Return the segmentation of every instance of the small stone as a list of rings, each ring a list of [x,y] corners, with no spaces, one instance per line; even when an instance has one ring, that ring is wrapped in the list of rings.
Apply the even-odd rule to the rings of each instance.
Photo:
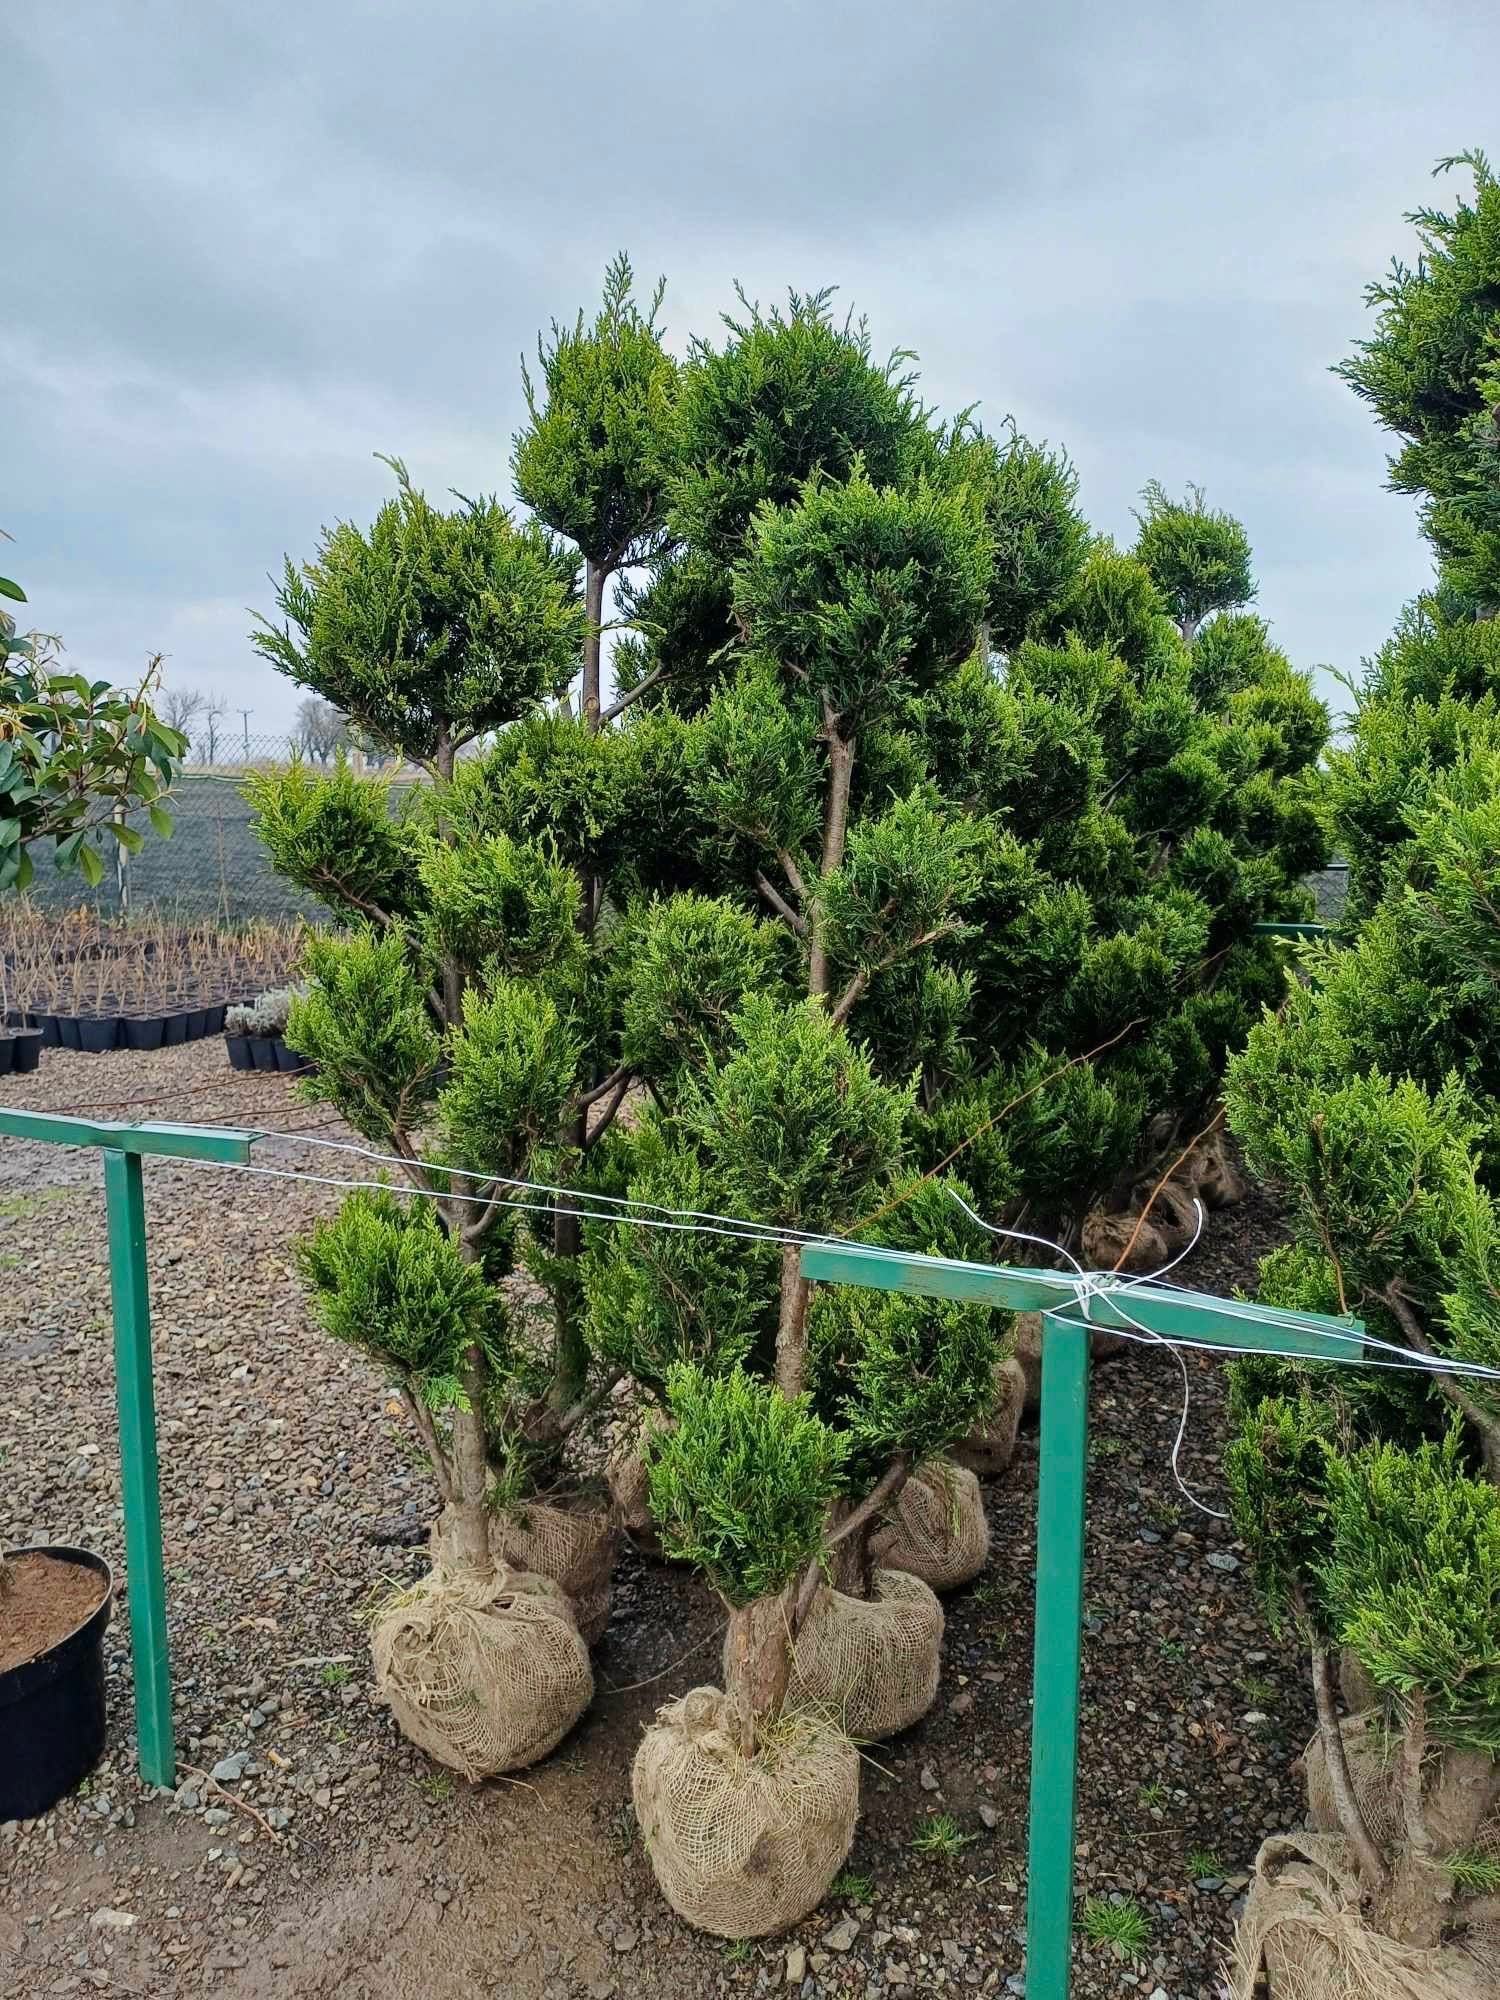
[[[1240,1566],[1239,1559],[1230,1554],[1222,1552],[1212,1552],[1207,1557],[1208,1565],[1222,1572],[1232,1573],[1238,1570]]]
[[[313,1802],[325,1811],[331,1809],[332,1799],[331,1789],[327,1786],[316,1789],[313,1793]]]
[[[922,1790],[929,1792],[937,1792],[940,1788],[940,1782],[932,1764],[924,1764],[921,1768],[919,1775],[919,1783]]]
[[[1223,1886],[1223,1878],[1216,1875],[1205,1875],[1197,1878],[1195,1885],[1200,1892],[1209,1893],[1217,1893]]]
[[[842,1953],[848,1951],[853,1945],[860,1931],[860,1924],[854,1918],[847,1918],[823,1935],[822,1943],[831,1950]]]
[[[788,1950],[786,1958],[785,1977],[786,1984],[800,1987],[807,1974],[807,1951],[802,1945],[795,1945]]]
[[[616,1932],[614,1940],[614,1949],[619,1953],[626,1953],[635,1949],[639,1941],[639,1934],[635,1928],[628,1926]]]
[[[222,1759],[212,1767],[210,1774],[212,1781],[220,1784],[236,1782],[242,1779],[251,1754],[247,1751],[238,1751]]]
[[[1263,1725],[1269,1722],[1270,1718],[1265,1712],[1258,1710],[1253,1710],[1245,1713],[1241,1718],[1242,1726],[1253,1727]]]
[[[110,1907],[101,1907],[93,1912],[90,1918],[90,1923],[93,1928],[100,1930],[127,1930],[135,1926],[139,1918],[133,1913]]]
[[[983,1825],[988,1829],[994,1829],[999,1823],[999,1811],[992,1805],[987,1802],[982,1802],[978,1808],[978,1815]]]

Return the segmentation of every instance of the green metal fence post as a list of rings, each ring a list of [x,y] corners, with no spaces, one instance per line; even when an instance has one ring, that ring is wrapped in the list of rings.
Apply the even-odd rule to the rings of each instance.
[[[1085,1324],[1050,1317],[1043,1320],[1036,1598],[1028,1860],[1026,1991],[1030,2000],[1067,2000],[1070,1979],[1077,1749],[1083,1612],[1090,1333]]]
[[[129,1609],[137,1709],[138,1761],[143,1778],[159,1786],[175,1785],[176,1771],[158,1481],[158,1461],[152,1367],[142,1167],[140,1155],[106,1146],[102,1152],[106,1199],[115,1338],[116,1378]]]

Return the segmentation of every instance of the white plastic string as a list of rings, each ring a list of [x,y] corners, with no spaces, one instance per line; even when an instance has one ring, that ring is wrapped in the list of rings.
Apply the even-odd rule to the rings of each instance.
[[[625,1222],[643,1228],[688,1233],[713,1234],[763,1244],[775,1244],[794,1239],[756,1225],[733,1227],[702,1223],[695,1220],[676,1221],[645,1216],[620,1217],[548,1202],[532,1202],[454,1192],[440,1198],[485,1208],[497,1207],[545,1214],[575,1216],[584,1221]],[[411,1184],[324,1175],[238,1163],[220,1163],[195,1160],[186,1164],[273,1180],[331,1186],[349,1191],[369,1190],[421,1199],[433,1199],[427,1192]]]
[[[858,1248],[864,1255],[905,1262],[910,1251],[740,1218],[662,1205],[381,1153],[372,1148],[261,1128],[248,1128],[253,1136],[336,1150],[404,1170],[415,1164],[437,1172],[548,1196],[544,1202],[451,1192],[437,1198],[485,1208],[493,1206],[604,1223],[710,1234],[774,1245],[794,1243]],[[949,1196],[984,1232],[1041,1247],[1070,1264],[1077,1291],[1066,1307],[1043,1308],[1043,1316],[1054,1318],[1075,1307],[1088,1319],[1091,1299],[1108,1296],[1133,1330],[1114,1328],[1120,1337],[1145,1344],[1240,1356],[1265,1352],[1264,1348],[1164,1335],[1144,1326],[1119,1303],[1119,1293],[1147,1285],[1158,1287],[1182,1307],[1263,1325],[1264,1313],[1254,1302],[1232,1301],[1177,1286],[1159,1285],[1161,1272],[1126,1278],[1115,1272],[1088,1272],[1065,1247],[1038,1235],[988,1224],[950,1187]],[[1409,1371],[1500,1384],[1500,1368],[1433,1355],[1364,1333],[1349,1332],[1321,1317],[1303,1324],[1322,1341],[1344,1342],[1354,1350],[1344,1364],[1325,1353],[1280,1351],[1284,1360]],[[370,1189],[421,1198],[435,1198],[406,1179],[395,1184],[242,1164],[184,1160],[179,1164],[347,1189]],[[1196,1245],[1199,1234],[1162,1272],[1174,1268]],[[557,1195],[599,1206],[563,1206]],[[1283,1313],[1283,1324],[1296,1329],[1300,1316]]]
[[[255,1136],[350,1154],[406,1171],[413,1166],[459,1178],[536,1193],[595,1202],[623,1211],[618,1217],[592,1210],[589,1219],[626,1222],[644,1221],[636,1209],[676,1219],[725,1225],[741,1236],[760,1233],[773,1242],[822,1242],[830,1239],[813,1232],[758,1223],[713,1212],[676,1209],[663,1204],[461,1168],[447,1163],[383,1153],[372,1147],[302,1135],[256,1130]],[[450,1195],[447,1199],[474,1200],[474,1196]]]
[[[1190,1419],[1191,1382],[1184,1357],[1170,1340],[1139,1323],[1120,1302],[1120,1294],[1151,1279],[1119,1279],[1116,1273],[1088,1273],[1064,1246],[1033,1234],[992,1225],[978,1215],[950,1186],[946,1191],[970,1219],[992,1236],[1027,1242],[1046,1248],[1072,1265],[1078,1288],[1074,1301],[1087,1325],[1092,1326],[1091,1308],[1093,1300],[1107,1295],[1112,1306],[1148,1343],[1169,1349],[1181,1372],[1183,1387],[1182,1410],[1170,1460],[1173,1479],[1188,1502],[1210,1518],[1227,1522],[1229,1514],[1212,1508],[1191,1492],[1180,1472],[1180,1457]],[[1162,1270],[1171,1270],[1193,1251],[1201,1235],[1206,1216],[1201,1203],[1194,1197],[1196,1225],[1191,1240]],[[1059,1308],[1043,1310],[1042,1318],[1058,1317]]]

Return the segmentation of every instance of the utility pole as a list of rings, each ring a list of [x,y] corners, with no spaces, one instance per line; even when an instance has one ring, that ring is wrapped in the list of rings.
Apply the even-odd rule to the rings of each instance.
[[[253,710],[249,708],[242,708],[237,711],[242,715],[244,754],[246,765],[250,760],[250,740],[248,728],[248,719]]]

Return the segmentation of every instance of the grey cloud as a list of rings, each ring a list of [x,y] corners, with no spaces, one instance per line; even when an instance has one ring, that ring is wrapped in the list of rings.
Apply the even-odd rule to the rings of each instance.
[[[753,10],[708,0],[507,0],[272,0],[236,9],[153,0],[10,0],[3,65],[15,116],[6,167],[12,303],[0,335],[5,476],[0,515],[36,609],[92,666],[122,672],[162,645],[179,680],[232,687],[269,729],[297,699],[249,654],[241,605],[267,603],[265,572],[337,514],[367,514],[389,488],[373,450],[400,451],[428,487],[506,487],[509,440],[521,414],[516,357],[544,323],[594,296],[604,258],[624,244],[644,274],[667,271],[672,341],[712,328],[738,277],[763,298],[831,282],[869,317],[877,343],[917,347],[929,396],[949,409],[974,400],[1073,451],[1091,519],[1128,536],[1130,503],[1145,478],[1198,479],[1249,523],[1260,557],[1263,609],[1296,657],[1350,666],[1376,645],[1428,566],[1406,503],[1382,492],[1383,443],[1327,367],[1361,330],[1361,287],[1404,241],[1400,212],[1425,198],[1434,157],[1485,137],[1500,28],[1481,6],[1272,1],[1257,12],[1158,0],[1127,10],[1074,0],[1046,11],[983,0],[769,0]]]

